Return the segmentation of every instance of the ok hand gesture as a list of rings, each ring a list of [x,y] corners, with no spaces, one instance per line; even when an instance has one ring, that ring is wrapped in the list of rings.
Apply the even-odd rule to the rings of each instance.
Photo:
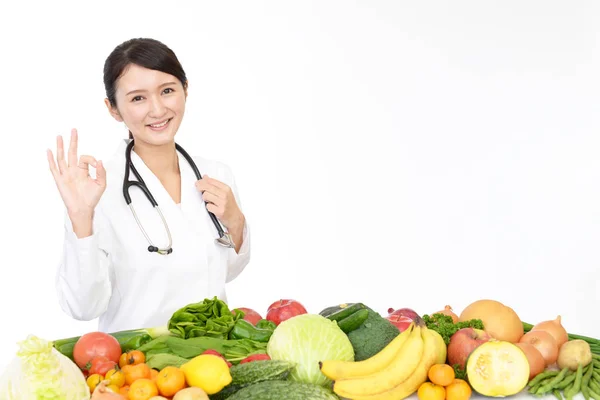
[[[62,135],[57,137],[57,157],[58,167],[55,162],[52,151],[48,149],[47,153],[49,166],[63,201],[70,216],[76,216],[91,217],[106,187],[106,171],[103,166],[101,161],[97,161],[94,157],[87,155],[82,155],[78,162],[77,151],[77,144],[78,138],[76,129],[71,130],[71,137],[68,154],[68,165],[65,160]],[[96,179],[92,178],[89,173],[89,167],[90,165],[96,168]]]

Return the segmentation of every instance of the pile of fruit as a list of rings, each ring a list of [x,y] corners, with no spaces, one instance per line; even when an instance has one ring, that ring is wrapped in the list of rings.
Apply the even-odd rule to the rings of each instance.
[[[491,397],[508,397],[523,393],[539,397],[546,395],[569,400],[580,394],[587,400],[600,400],[600,340],[568,333],[559,316],[533,325],[522,321],[513,309],[497,301],[487,299],[474,301],[457,315],[449,305],[440,311],[421,315],[409,308],[389,309],[384,316],[362,303],[347,303],[330,306],[317,313],[309,313],[300,302],[280,299],[269,307],[264,318],[257,312],[248,308],[231,309],[216,297],[178,309],[164,327],[109,333],[91,332],[82,336],[48,342],[33,337],[20,346],[18,363],[0,379],[0,398],[62,398],[70,400],[224,400],[266,399],[363,400],[404,399],[414,394],[420,400],[469,400],[474,393]],[[51,383],[49,370],[57,379]]]

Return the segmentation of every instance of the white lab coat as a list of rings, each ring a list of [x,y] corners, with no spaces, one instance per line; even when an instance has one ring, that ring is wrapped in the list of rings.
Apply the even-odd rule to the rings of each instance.
[[[184,157],[178,153],[181,173],[181,204],[176,204],[157,178],[134,151],[130,152],[132,161],[159,205],[171,232],[174,251],[168,256],[147,251],[149,245],[125,201],[122,190],[125,168],[125,150],[130,139],[122,141],[114,156],[105,164],[107,175],[107,187],[95,211],[92,236],[79,238],[74,234],[71,222],[66,216],[63,256],[56,275],[56,287],[60,306],[66,314],[78,320],[89,321],[99,317],[98,330],[109,333],[123,330],[164,326],[178,308],[216,296],[227,303],[225,284],[238,276],[250,261],[250,234],[247,221],[244,229],[242,246],[239,252],[216,244],[214,240],[218,235],[195,184],[197,178]],[[141,222],[153,243],[160,248],[167,245],[168,239],[161,218],[141,190],[132,185],[130,192],[132,203]],[[232,172],[226,164],[198,157],[193,157],[202,176],[208,175],[230,186],[240,207],[240,200]],[[135,175],[131,171],[130,180],[136,180]]]

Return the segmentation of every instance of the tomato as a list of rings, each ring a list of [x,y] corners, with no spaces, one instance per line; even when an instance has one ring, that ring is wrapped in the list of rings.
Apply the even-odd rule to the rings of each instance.
[[[270,360],[271,358],[266,354],[257,354],[246,357],[245,359],[241,360],[239,364],[241,364],[254,361],[265,360]]]
[[[128,352],[121,355],[119,359],[119,365],[121,368],[126,365],[134,365],[142,363],[146,362],[145,361],[145,357],[144,353],[138,350],[135,350]]]
[[[118,363],[121,355],[121,348],[117,339],[110,335],[102,332],[93,332],[82,335],[76,343],[73,350],[73,358],[76,364],[82,369],[87,369],[87,365],[94,357],[98,356],[105,357],[109,360]]]
[[[125,377],[124,373],[120,370],[114,369],[110,369],[105,375],[105,379],[110,381],[110,384],[114,385],[120,388],[121,387],[125,384]]]
[[[91,374],[99,374],[103,376],[110,370],[115,368],[116,364],[114,361],[108,360],[106,357],[98,356],[92,359],[90,363],[89,372]]]

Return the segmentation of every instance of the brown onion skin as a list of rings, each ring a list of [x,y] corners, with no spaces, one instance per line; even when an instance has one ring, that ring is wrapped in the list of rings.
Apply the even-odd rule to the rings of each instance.
[[[454,313],[452,308],[450,305],[446,305],[444,309],[445,310],[438,311],[432,314],[443,314],[451,317],[454,324],[455,322],[455,325],[458,321],[458,316]]]
[[[555,364],[558,358],[559,349],[553,336],[546,331],[536,331],[532,330],[524,335],[518,343],[528,343],[532,345],[540,352],[544,359],[547,367],[548,366]]]
[[[541,330],[546,331],[551,334],[554,338],[556,342],[559,349],[562,345],[568,341],[568,333],[562,325],[561,321],[561,317],[559,314],[555,320],[551,320],[540,322],[532,327],[531,331],[535,330],[537,331]]]
[[[539,350],[534,346],[529,343],[521,342],[516,344],[525,354],[529,362],[530,368],[530,374],[529,379],[531,380],[540,373],[544,371],[546,367],[546,362]]]

